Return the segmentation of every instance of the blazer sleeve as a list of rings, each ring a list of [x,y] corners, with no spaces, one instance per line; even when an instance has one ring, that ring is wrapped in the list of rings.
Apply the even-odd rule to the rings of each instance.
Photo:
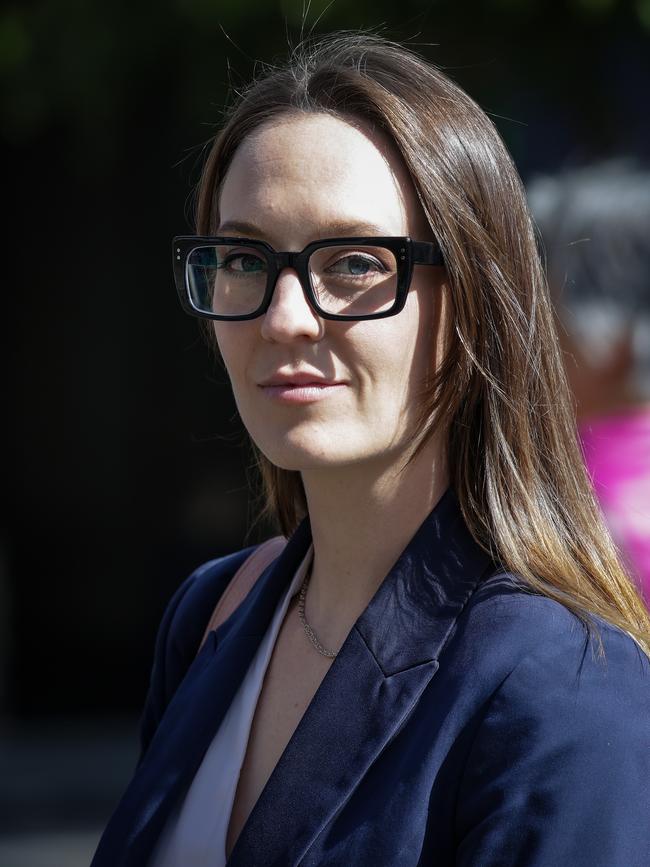
[[[210,561],[197,568],[179,587],[168,604],[163,616],[156,639],[153,664],[148,691],[140,723],[140,764],[169,702],[199,649],[199,645],[207,624],[216,604],[237,570],[254,549],[254,546],[225,557]]]
[[[523,658],[492,695],[470,751],[460,789],[456,815],[457,867],[631,867],[650,866],[650,662],[629,637],[612,627],[603,626],[606,660],[598,659],[590,647],[578,649],[577,633],[550,641]]]

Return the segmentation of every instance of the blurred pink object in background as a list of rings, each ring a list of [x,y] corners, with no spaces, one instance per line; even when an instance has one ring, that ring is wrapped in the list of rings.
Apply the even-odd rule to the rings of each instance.
[[[607,523],[625,564],[650,609],[650,165],[629,157],[620,157],[537,177],[528,186],[529,201],[543,240],[549,284],[558,316],[558,331],[564,354],[566,374],[573,394],[586,463]]]
[[[650,607],[650,407],[641,407],[606,417],[591,420],[580,425],[580,435],[582,440],[586,464],[611,532],[633,576],[637,581],[646,602]]]

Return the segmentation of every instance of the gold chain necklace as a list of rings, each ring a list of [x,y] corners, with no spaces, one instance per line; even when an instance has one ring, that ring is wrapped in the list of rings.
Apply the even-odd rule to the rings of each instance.
[[[298,612],[300,620],[307,635],[310,641],[319,653],[327,658],[334,659],[337,655],[337,653],[327,649],[320,643],[313,629],[308,623],[305,616],[305,600],[307,589],[311,575],[311,564],[301,586],[298,602]]]

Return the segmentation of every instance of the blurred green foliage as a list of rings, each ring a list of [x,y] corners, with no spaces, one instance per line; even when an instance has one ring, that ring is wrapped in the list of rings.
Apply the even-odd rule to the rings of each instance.
[[[636,13],[643,27],[646,31],[650,32],[650,0],[637,0],[636,7]]]
[[[403,0],[397,10],[392,0],[193,0],[87,2],[83,0],[40,0],[22,5],[8,5],[0,14],[0,130],[8,139],[16,144],[40,135],[49,124],[72,125],[94,135],[114,135],[133,100],[150,87],[152,79],[182,95],[181,106],[186,117],[176,116],[177,123],[193,117],[227,92],[226,67],[242,68],[245,75],[253,68],[254,58],[270,59],[313,28],[318,31],[386,25],[389,34],[402,38],[453,33],[458,41],[482,31],[516,39],[524,27],[535,27],[543,34],[566,28],[578,34],[595,23],[606,29],[625,17],[630,25],[650,31],[650,0],[568,0],[550,5],[538,0],[478,0],[468,3],[455,3],[450,0]],[[557,59],[551,54],[534,58],[535,63],[550,66]]]

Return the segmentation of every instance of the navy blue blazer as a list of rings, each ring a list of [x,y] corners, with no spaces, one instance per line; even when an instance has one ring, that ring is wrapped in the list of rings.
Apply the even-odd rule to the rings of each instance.
[[[450,490],[424,522],[350,632],[298,726],[243,829],[228,862],[229,867],[351,867],[412,867],[648,867],[650,863],[650,664],[631,639],[616,628],[599,621],[607,659],[599,659],[580,622],[560,604],[526,591],[514,577],[499,572],[470,536]],[[176,592],[162,620],[143,723],[143,753],[134,777],[104,832],[92,867],[145,866],[172,808],[184,794],[242,679],[280,599],[311,542],[309,523],[305,521],[238,610],[196,651],[214,605],[250,549],[203,565]]]

